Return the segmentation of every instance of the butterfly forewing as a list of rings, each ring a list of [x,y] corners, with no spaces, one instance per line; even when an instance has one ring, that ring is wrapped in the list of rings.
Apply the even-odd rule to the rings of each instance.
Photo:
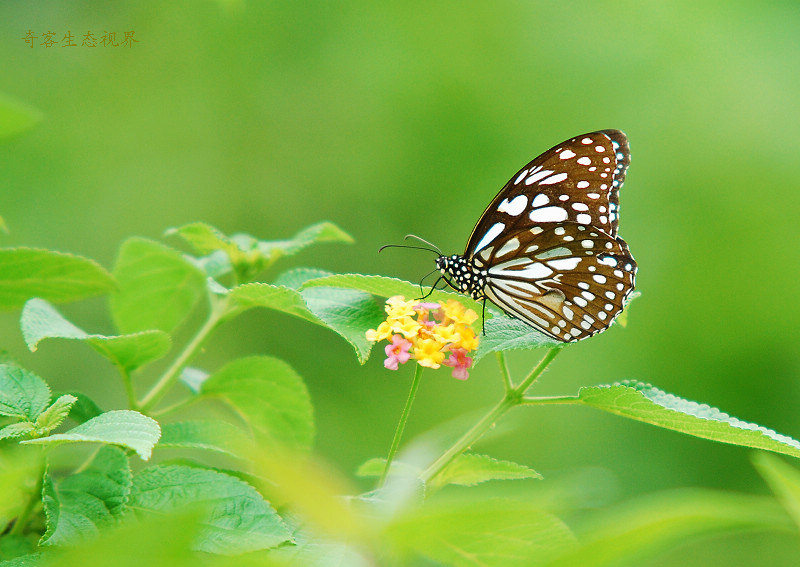
[[[604,130],[578,136],[553,147],[533,160],[514,175],[488,206],[471,235],[464,256],[470,258],[485,247],[493,246],[495,237],[547,223],[571,222],[597,228],[612,236],[617,234],[619,200],[618,192],[623,182],[631,158],[626,135],[619,130]]]
[[[497,244],[480,252],[473,261],[475,268],[486,271],[484,294],[504,310],[554,338],[563,341],[580,340],[606,329],[621,311],[628,296],[633,290],[636,265],[624,241],[617,237],[612,237],[594,227],[572,222],[544,224],[498,237]]]

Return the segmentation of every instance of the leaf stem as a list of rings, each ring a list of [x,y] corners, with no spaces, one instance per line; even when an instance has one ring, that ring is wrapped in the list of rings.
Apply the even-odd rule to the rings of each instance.
[[[419,384],[423,368],[420,364],[416,364],[415,372],[407,400],[402,412],[400,419],[396,428],[390,449],[387,458],[386,463],[378,484],[379,487],[383,486],[387,477],[394,457],[399,447],[400,442]]]
[[[213,294],[211,300],[211,307],[208,318],[203,325],[157,382],[143,398],[140,405],[141,410],[145,412],[150,410],[166,395],[169,390],[178,380],[183,369],[200,350],[204,342],[224,317],[226,312],[227,300],[215,301]]]
[[[523,403],[525,391],[535,382],[561,350],[562,346],[557,346],[550,349],[529,374],[518,386],[507,390],[502,400],[498,403],[481,419],[438,458],[421,473],[420,477],[423,482],[428,482],[445,468],[457,457],[484,435],[488,430],[492,428],[497,420],[512,408]],[[501,361],[501,370],[505,365],[504,357]]]
[[[503,351],[496,351],[495,353],[501,372],[506,393],[513,390],[513,385],[512,381],[510,377],[509,369],[506,361],[505,356]]]

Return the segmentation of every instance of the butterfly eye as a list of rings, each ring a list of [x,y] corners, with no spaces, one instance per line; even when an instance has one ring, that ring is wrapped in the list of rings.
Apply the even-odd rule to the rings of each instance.
[[[619,206],[619,189],[623,184],[630,161],[629,145],[626,136],[618,130],[604,130],[581,135],[564,142],[538,156],[514,175],[489,205],[474,229],[463,256],[454,255],[437,264],[444,274],[452,277],[458,289],[479,300],[491,300],[506,312],[551,337],[565,342],[586,338],[607,329],[620,312],[633,289],[637,267],[625,241],[618,236]]]

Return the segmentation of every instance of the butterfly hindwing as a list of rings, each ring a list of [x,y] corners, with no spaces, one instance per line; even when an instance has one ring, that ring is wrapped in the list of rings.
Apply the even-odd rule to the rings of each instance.
[[[571,222],[542,224],[537,227],[502,236],[495,247],[485,250],[474,259],[474,267],[486,271],[484,294],[504,310],[554,338],[565,342],[586,338],[607,328],[624,307],[624,302],[633,289],[636,265],[624,242],[619,237],[612,237],[593,227]]]
[[[474,256],[482,248],[491,244],[493,236],[525,229],[545,223],[573,222],[595,227],[612,236],[617,234],[619,201],[618,192],[623,182],[631,158],[626,135],[619,130],[603,130],[574,137],[550,149],[534,159],[514,175],[487,207],[473,231],[466,248],[465,257]]]

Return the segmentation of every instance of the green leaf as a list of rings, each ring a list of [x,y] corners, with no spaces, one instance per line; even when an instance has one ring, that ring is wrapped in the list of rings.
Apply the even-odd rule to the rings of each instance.
[[[759,452],[753,455],[753,463],[758,471],[799,528],[800,528],[800,471],[784,462],[777,457],[766,453]]]
[[[145,461],[149,459],[154,445],[158,442],[160,435],[160,427],[156,421],[135,411],[127,410],[117,410],[104,413],[64,433],[23,441],[23,443],[52,444],[75,442],[96,442],[123,446],[136,452]]]
[[[208,224],[200,222],[194,222],[183,226],[169,229],[165,232],[165,236],[178,235],[191,245],[198,254],[206,255],[218,250],[225,252],[229,257],[234,258],[242,252],[230,238],[216,228]]]
[[[480,340],[478,349],[474,356],[475,363],[491,352],[515,349],[532,349],[542,347],[550,347],[563,344],[545,335],[519,320],[503,315],[492,309],[492,318],[485,321],[485,334],[480,335]]]
[[[431,481],[431,486],[443,486],[449,484],[472,486],[491,480],[509,480],[534,478],[541,479],[541,475],[529,467],[509,461],[500,460],[484,455],[472,453],[464,453],[458,457]],[[356,474],[363,477],[376,477],[382,474],[386,460],[385,458],[374,458],[368,460],[359,467]],[[422,469],[395,460],[392,464],[392,474],[402,474],[408,476],[417,476]]]
[[[317,324],[323,324],[309,309],[299,292],[290,288],[263,283],[250,283],[234,287],[229,293],[230,306],[228,316],[234,316],[250,308],[261,307],[272,309],[298,317]]]
[[[500,460],[484,455],[472,453],[464,453],[456,458],[432,480],[432,484],[441,486],[451,484],[469,486],[492,480],[503,480],[526,479],[532,478],[541,479],[542,477],[538,472],[526,466],[510,461]]]
[[[355,474],[360,477],[380,477],[385,467],[386,458],[371,458],[360,465]],[[390,475],[400,475],[408,477],[417,477],[422,471],[422,469],[413,465],[394,460],[391,465],[390,470]]]
[[[0,364],[0,415],[20,418],[33,422],[49,405],[51,394],[50,389],[43,379],[33,373],[13,365],[5,364]]]
[[[23,421],[21,422],[11,424],[0,429],[0,440],[6,439],[17,438],[30,435],[35,432],[35,428],[34,424],[28,421]]]
[[[7,533],[7,534],[0,536],[0,566],[5,566],[6,564],[2,562],[2,559],[19,558],[34,553],[36,546],[36,540],[32,538],[28,535],[24,535]]]
[[[357,291],[342,289],[325,288],[304,290],[300,292],[285,286],[260,283],[251,283],[235,287],[230,292],[230,317],[252,307],[263,307],[283,312],[323,326],[337,333],[352,345],[361,363],[365,362],[373,345],[366,340],[365,334],[367,329],[376,327],[383,318],[383,314],[370,295]]]
[[[457,567],[491,567],[529,565],[539,565],[575,546],[574,537],[562,521],[548,513],[533,508],[530,503],[510,500],[479,500],[462,498],[458,501],[446,500],[437,502],[431,501],[421,508],[406,514],[389,527],[389,534],[398,546],[414,551],[434,561]]]
[[[89,537],[97,535],[99,531],[113,524],[123,516],[131,492],[132,476],[128,458],[123,450],[112,446],[104,446],[97,454],[87,469],[67,477],[56,485],[50,476],[46,475],[43,491],[43,498],[47,521],[47,530],[40,543],[49,545],[74,544]]]
[[[785,530],[789,524],[788,518],[773,501],[768,498],[728,493],[695,490],[671,491],[648,496],[598,513],[580,528],[580,548],[564,554],[556,560],[546,563],[547,567],[617,567],[621,565],[642,565],[663,556],[664,551],[699,537],[725,533],[740,533],[744,531]],[[537,565],[540,563],[525,563],[522,565]]]
[[[0,567],[39,567],[43,565],[41,553],[34,553],[18,557],[5,561],[0,562]]]
[[[423,286],[421,290],[418,284],[394,278],[375,275],[353,274],[339,274],[310,280],[304,284],[304,288],[317,287],[321,286],[351,289],[357,289],[381,297],[389,297],[400,295],[408,299],[419,298],[431,292],[431,288]],[[455,299],[467,308],[473,309],[479,316],[482,312],[482,304],[463,294],[448,291],[436,290],[426,296],[426,301],[439,302],[445,302],[450,299]]]
[[[301,377],[287,364],[278,359],[264,356],[244,358],[232,361],[208,378],[201,386],[201,395],[207,397],[219,397],[229,403],[256,432],[289,447],[307,449],[311,447],[315,434],[313,411],[308,391]]]
[[[300,267],[302,268],[293,268],[278,275],[273,284],[279,286],[288,287],[299,291],[305,283],[311,280],[334,275],[332,272],[316,268]]]
[[[227,272],[224,264],[218,258],[214,258],[215,254],[221,251],[225,253],[229,261],[228,270],[231,266],[236,270],[240,281],[249,281],[257,274],[266,269],[283,256],[293,255],[313,244],[324,242],[353,242],[352,238],[331,222],[319,223],[302,230],[289,240],[264,241],[247,234],[235,234],[229,237],[214,227],[204,223],[197,222],[168,230],[168,234],[176,234],[180,236],[194,248],[198,254],[209,255],[197,261],[210,276],[217,277]]]
[[[48,338],[56,338],[80,340],[87,342],[97,351],[127,372],[131,372],[144,365],[165,356],[171,347],[171,337],[163,331],[153,330],[118,336],[107,336],[96,334],[88,334],[67,320],[50,303],[35,297],[27,302],[22,310],[21,325],[23,336],[30,350],[36,351],[41,340]]]
[[[72,406],[69,417],[78,423],[82,423],[100,415],[103,411],[94,401],[85,394],[75,391],[68,392],[58,392],[56,395],[70,394],[77,399],[76,403]]]
[[[42,113],[33,107],[5,95],[0,95],[0,138],[13,136],[30,128],[39,122],[42,118]]]
[[[240,458],[248,458],[252,452],[252,441],[241,429],[221,420],[191,420],[182,422],[166,424],[162,427],[162,436],[157,446],[159,448],[183,448],[208,450],[218,452]]]
[[[122,245],[113,273],[119,283],[119,290],[112,295],[110,303],[112,315],[117,327],[125,334],[155,329],[170,333],[183,321],[204,293],[206,286],[206,276],[175,250],[153,241],[140,238],[131,238]]]
[[[272,548],[291,539],[289,530],[274,510],[252,486],[236,478],[216,471],[179,465],[160,465],[144,469],[134,477],[130,506],[138,511],[162,514],[184,509],[188,506],[200,506],[204,508],[203,528],[197,538],[195,548],[205,552],[223,554],[235,554]]]
[[[280,257],[293,255],[314,244],[326,242],[354,243],[353,238],[333,223],[325,221],[308,227],[295,234],[290,240],[266,241],[259,241],[258,248],[262,255],[272,263]]]
[[[0,502],[0,525],[7,527],[12,520],[18,517],[30,503],[40,498],[34,488],[42,478],[42,456],[40,451],[33,451],[28,447],[21,447],[17,444],[3,443],[0,452]]]
[[[36,433],[40,435],[48,433],[59,426],[66,419],[70,412],[73,405],[77,402],[77,398],[69,394],[65,394],[56,399],[48,408],[37,417],[35,424]]]
[[[94,261],[79,256],[47,250],[24,248],[0,249],[0,310],[14,310],[20,308],[30,297],[40,297],[56,303],[74,301],[109,292],[114,288],[114,280],[108,272]]]
[[[744,422],[710,406],[686,400],[660,390],[650,385],[634,381],[624,381],[616,384],[580,388],[579,399],[582,403],[605,411],[668,429],[711,440],[737,445],[767,450],[800,458],[800,442],[759,425]]]

